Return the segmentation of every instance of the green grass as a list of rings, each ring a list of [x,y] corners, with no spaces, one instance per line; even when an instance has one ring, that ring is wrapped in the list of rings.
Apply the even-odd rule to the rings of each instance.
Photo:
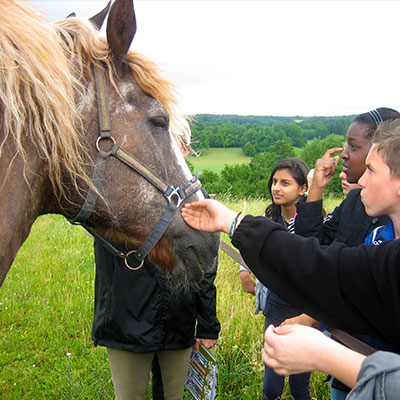
[[[205,168],[217,173],[220,173],[226,164],[242,163],[246,163],[250,162],[251,158],[244,155],[241,148],[210,148],[210,149],[203,151],[200,157],[191,156],[187,159],[194,165],[196,172],[202,172]]]
[[[227,165],[242,163],[249,163],[252,157],[245,156],[243,153],[242,148],[209,148],[211,149],[204,150],[200,156],[198,157],[191,155],[188,159],[193,165],[196,172],[200,172],[206,169],[210,170],[219,174],[226,164]],[[302,150],[303,149],[298,148],[294,148],[295,153],[298,158]]]
[[[94,267],[92,240],[77,228],[72,229],[68,222],[60,216],[51,215],[38,218],[34,225],[31,234],[21,249],[0,291],[0,400],[39,399],[110,399],[114,396],[106,352],[103,347],[94,347],[91,338],[91,326],[93,313]],[[238,265],[221,251],[216,282],[217,290],[217,312],[222,325],[220,338],[214,351],[219,363],[218,388],[218,399],[223,400],[250,399],[260,398],[263,378],[263,366],[260,352],[262,344],[263,319],[262,315],[254,315],[254,297],[241,290],[238,275]],[[324,375],[314,372],[311,385],[313,396],[322,400],[329,400],[328,384],[322,383]],[[247,201],[246,212],[256,215],[262,214],[265,207],[265,199]],[[239,211],[243,209],[243,202],[226,198],[222,201],[232,208]],[[282,399],[291,399],[287,387]],[[183,399],[191,399],[190,395],[186,393]]]

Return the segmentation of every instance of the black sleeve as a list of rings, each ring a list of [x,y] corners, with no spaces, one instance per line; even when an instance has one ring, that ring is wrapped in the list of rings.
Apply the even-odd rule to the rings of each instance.
[[[300,235],[306,237],[318,237],[320,244],[329,244],[334,242],[341,215],[341,209],[340,205],[333,210],[328,216],[325,222],[324,221],[322,206],[322,200],[318,201],[310,202],[299,202],[296,204],[297,212],[295,223],[295,232]]]
[[[354,332],[365,333],[373,337],[380,338],[399,348],[400,330],[400,300],[399,275],[400,241],[388,241],[379,246],[362,245],[357,248],[348,248],[343,244],[336,242],[329,246],[321,246],[316,238],[307,238],[289,234],[282,226],[262,217],[246,216],[235,232],[232,243],[239,249],[244,259],[261,282],[290,303],[318,320],[326,323],[330,326]]]
[[[202,339],[217,339],[220,329],[220,324],[216,315],[216,288],[214,282],[216,276],[217,266],[217,262],[212,272],[207,272],[199,284],[199,289],[196,293],[196,316],[197,320],[196,333],[196,337]]]

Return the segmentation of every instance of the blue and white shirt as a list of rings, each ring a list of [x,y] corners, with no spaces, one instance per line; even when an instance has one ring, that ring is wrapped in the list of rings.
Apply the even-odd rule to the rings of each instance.
[[[366,244],[379,245],[383,243],[384,241],[391,240],[395,239],[395,237],[393,225],[392,221],[389,221],[386,225],[377,227],[365,238],[364,243]]]

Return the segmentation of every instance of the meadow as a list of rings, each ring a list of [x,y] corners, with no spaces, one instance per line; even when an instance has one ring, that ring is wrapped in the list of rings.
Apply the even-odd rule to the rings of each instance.
[[[0,400],[25,399],[113,399],[113,391],[106,351],[101,347],[94,347],[91,338],[91,328],[94,299],[94,273],[93,240],[78,228],[74,228],[62,217],[53,215],[41,216],[35,223],[30,235],[20,251],[0,291]],[[213,351],[219,363],[218,382],[218,400],[253,399],[260,398],[263,376],[263,365],[260,352],[262,344],[263,319],[262,315],[254,315],[254,297],[241,290],[238,275],[238,264],[220,251],[218,275],[216,280],[217,292],[217,311],[222,327],[218,343]],[[266,200],[248,200],[246,204],[226,198],[221,200],[228,206],[239,211],[245,208],[245,212],[257,215],[262,214]],[[323,382],[325,375],[315,371],[311,383],[312,395],[319,400],[328,400],[330,396],[327,384]],[[330,198],[324,205],[329,211],[339,200]],[[286,388],[282,399],[292,399]],[[192,399],[189,394],[185,393],[184,400]],[[229,243],[227,236],[223,234],[223,239]]]
[[[222,170],[226,164],[241,163],[247,163],[251,161],[251,157],[245,156],[241,148],[209,148],[201,153],[200,157],[198,157],[191,155],[188,159],[193,166],[196,172],[200,172],[204,170],[204,169],[208,169],[219,174]]]

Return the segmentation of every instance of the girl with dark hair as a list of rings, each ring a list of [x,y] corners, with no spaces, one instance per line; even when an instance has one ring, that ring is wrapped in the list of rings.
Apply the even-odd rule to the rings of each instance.
[[[271,196],[272,202],[265,210],[265,216],[276,222],[286,227],[289,232],[294,233],[294,220],[296,213],[296,202],[305,195],[308,188],[307,180],[307,176],[309,169],[307,165],[303,160],[296,158],[288,158],[280,161],[272,170],[268,184],[268,189]],[[265,329],[271,324],[276,326],[286,319],[300,314],[302,312],[279,297],[273,292],[268,290],[258,282],[256,295],[259,300],[259,304],[265,304],[261,308],[265,317]],[[263,399],[272,400],[280,398],[284,385],[284,377],[277,374],[269,367],[265,365],[265,371],[263,391]],[[310,400],[309,381],[310,377],[310,373],[289,375],[289,382],[291,393],[296,400]],[[260,293],[266,293],[266,298],[263,302],[260,298]]]

